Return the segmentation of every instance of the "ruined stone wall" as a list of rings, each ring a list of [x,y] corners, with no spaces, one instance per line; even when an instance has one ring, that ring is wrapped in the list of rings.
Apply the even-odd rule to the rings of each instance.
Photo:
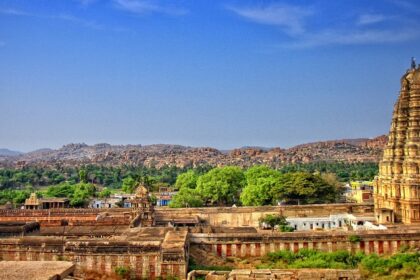
[[[360,280],[361,276],[359,270],[329,269],[251,269],[239,269],[241,270],[223,271],[213,271],[195,270],[188,273],[187,280],[195,280],[199,277],[205,277],[206,280],[248,280],[256,279],[263,280],[276,279],[289,280],[293,279],[306,280],[335,280],[339,279],[352,280]]]
[[[231,227],[250,226],[258,226],[260,218],[268,214],[281,214],[287,217],[311,217],[328,216],[332,214],[353,213],[373,213],[373,204],[321,204],[317,205],[272,206],[252,207],[217,207],[195,208],[184,208],[176,209],[155,207],[154,214],[156,219],[164,218],[166,219],[196,216],[209,225],[216,226],[227,226]],[[39,222],[43,227],[48,226],[59,226],[62,220],[67,220],[69,225],[129,225],[134,216],[133,215],[132,209],[121,208],[101,209],[80,209],[69,208],[65,209],[31,210],[22,210],[18,209],[8,210],[0,210],[0,222],[20,221],[25,222],[32,221]]]
[[[17,239],[0,239],[0,260],[11,261],[39,261],[62,260],[70,261],[76,263],[76,275],[82,276],[83,271],[95,271],[101,273],[113,273],[116,267],[124,266],[130,269],[130,273],[134,276],[145,279],[154,279],[158,277],[172,276],[176,276],[184,280],[187,272],[187,263],[184,255],[173,257],[169,260],[163,257],[161,251],[161,245],[159,241],[147,241],[143,242],[131,241],[116,241],[92,240],[64,241],[59,238],[26,238]]]
[[[296,252],[301,248],[314,249],[331,252],[338,250],[346,250],[350,252],[363,251],[367,254],[373,253],[382,254],[391,254],[397,252],[402,246],[406,246],[420,248],[420,234],[417,228],[412,230],[398,231],[394,230],[378,231],[342,232],[317,232],[305,233],[301,232],[283,233],[269,233],[265,234],[257,233],[236,233],[210,234],[194,233],[190,234],[190,241],[191,247],[198,246],[221,257],[259,257],[271,252],[282,250],[288,250]],[[359,240],[351,242],[349,236],[357,235]]]
[[[161,217],[167,219],[173,218],[197,216],[207,224],[213,226],[225,226],[232,227],[251,226],[258,227],[260,218],[268,214],[281,214],[287,217],[317,217],[328,216],[332,214],[355,213],[373,213],[373,204],[315,204],[311,205],[300,205],[278,206],[246,207],[218,207],[196,208],[181,208],[177,209],[165,208],[155,208],[155,217],[158,221]]]
[[[16,221],[25,222],[32,221],[39,222],[42,227],[49,226],[60,226],[62,220],[66,220],[69,225],[86,225],[84,226],[93,225],[128,225],[131,220],[131,209],[74,209],[70,208],[64,209],[33,210],[11,209],[13,210],[0,210],[0,222],[7,222]]]

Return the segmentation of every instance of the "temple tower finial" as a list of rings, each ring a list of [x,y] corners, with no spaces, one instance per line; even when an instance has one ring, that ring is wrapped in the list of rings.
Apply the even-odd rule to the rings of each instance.
[[[412,71],[414,69],[416,69],[416,61],[415,57],[411,57],[411,67]]]

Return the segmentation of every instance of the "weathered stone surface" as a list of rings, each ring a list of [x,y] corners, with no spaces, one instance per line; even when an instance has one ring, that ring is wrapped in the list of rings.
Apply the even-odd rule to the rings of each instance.
[[[72,275],[75,269],[75,265],[71,262],[57,261],[2,261],[0,264],[0,279],[17,280],[27,279],[36,280],[64,279],[67,276]]]
[[[206,275],[205,280],[239,280],[264,279],[269,280],[273,279],[292,280],[334,280],[338,279],[357,280],[361,279],[361,276],[358,270],[323,269],[275,269],[271,270],[267,269],[258,269],[254,270],[234,270],[230,272],[198,271],[191,271],[188,275],[188,280],[195,280],[199,276]]]
[[[382,222],[392,222],[394,221],[406,223],[420,223],[420,175],[419,171],[420,157],[420,68],[413,68],[401,77],[401,88],[399,96],[394,108],[393,116],[387,144],[385,148],[379,170],[379,176],[375,184],[374,199],[377,218]],[[387,208],[394,212],[386,211]]]

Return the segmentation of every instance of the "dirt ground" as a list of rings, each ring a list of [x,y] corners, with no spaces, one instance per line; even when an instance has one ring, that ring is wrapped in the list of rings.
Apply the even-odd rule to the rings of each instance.
[[[212,252],[208,252],[204,247],[196,246],[192,246],[190,249],[190,256],[194,261],[197,265],[206,266],[229,266],[233,268],[240,269],[249,269],[256,268],[257,265],[261,264],[261,261],[259,257],[241,258],[233,257],[229,257],[225,260],[221,257],[218,256]]]

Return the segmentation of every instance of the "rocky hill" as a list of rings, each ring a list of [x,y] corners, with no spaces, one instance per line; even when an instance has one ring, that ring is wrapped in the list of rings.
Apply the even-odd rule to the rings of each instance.
[[[256,164],[264,164],[277,167],[290,163],[304,163],[320,161],[371,162],[378,162],[387,140],[387,136],[380,136],[373,139],[348,139],[318,142],[300,145],[288,149],[249,147],[241,148],[228,151],[222,151],[207,147],[189,147],[177,145],[120,145],[98,144],[90,146],[85,144],[68,144],[57,150],[44,149],[20,155],[10,156],[0,156],[0,167],[20,167],[29,165],[45,166],[66,166],[92,164],[110,166],[133,165],[140,165],[160,167],[166,165],[174,165],[180,167],[207,165],[218,166],[227,165],[250,166]]]
[[[7,149],[0,148],[0,156],[17,156],[23,154],[20,152]]]

